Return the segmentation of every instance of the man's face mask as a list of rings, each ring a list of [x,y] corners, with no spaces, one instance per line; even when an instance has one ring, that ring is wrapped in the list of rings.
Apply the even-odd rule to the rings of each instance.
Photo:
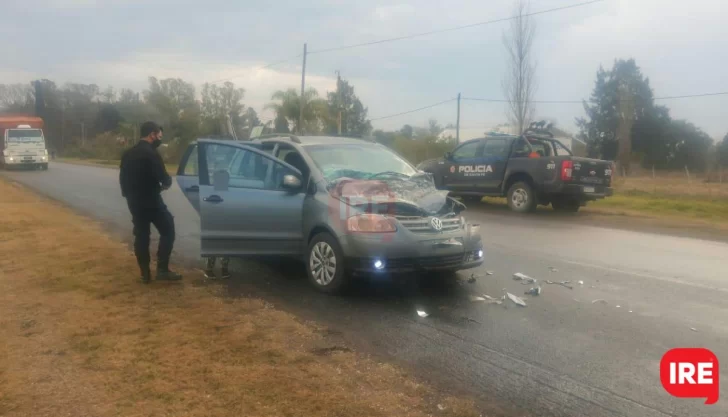
[[[162,139],[162,133],[160,132],[158,133],[157,133],[152,143],[152,145],[154,148],[158,148],[161,144],[162,142],[161,137]]]

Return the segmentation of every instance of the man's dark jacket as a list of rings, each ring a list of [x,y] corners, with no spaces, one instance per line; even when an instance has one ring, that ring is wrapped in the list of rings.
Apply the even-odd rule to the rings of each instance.
[[[119,178],[122,194],[127,200],[130,206],[138,208],[158,208],[162,203],[161,190],[171,188],[172,180],[167,171],[160,154],[149,142],[142,140],[133,147],[124,152],[121,161]]]

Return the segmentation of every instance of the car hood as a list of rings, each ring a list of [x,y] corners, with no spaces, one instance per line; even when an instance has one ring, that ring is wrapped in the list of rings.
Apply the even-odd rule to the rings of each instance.
[[[384,213],[398,215],[442,215],[452,213],[458,213],[464,210],[465,206],[456,200],[448,197],[448,191],[436,189],[431,174],[422,173],[406,179],[400,178],[369,180],[344,177],[329,183],[327,188],[331,196],[340,200],[349,205],[362,209],[367,212]]]

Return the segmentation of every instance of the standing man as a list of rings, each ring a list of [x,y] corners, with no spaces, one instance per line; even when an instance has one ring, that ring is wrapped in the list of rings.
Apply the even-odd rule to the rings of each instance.
[[[161,191],[171,188],[172,180],[157,149],[161,143],[163,132],[162,128],[154,122],[145,122],[140,127],[141,140],[133,147],[124,152],[120,166],[120,183],[122,195],[126,198],[132,218],[135,239],[134,250],[141,272],[141,281],[147,285],[151,280],[149,244],[151,231],[150,224],[154,225],[160,236],[157,257],[157,280],[176,281],[183,279],[180,274],[170,271],[169,262],[175,238],[174,218],[167,208],[161,196]]]

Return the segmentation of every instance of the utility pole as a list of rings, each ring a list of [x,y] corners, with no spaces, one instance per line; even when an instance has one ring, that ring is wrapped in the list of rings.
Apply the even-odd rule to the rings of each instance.
[[[337,76],[337,91],[338,101],[337,99],[339,109],[338,114],[338,135],[341,136],[342,132],[342,109],[341,94],[341,90],[340,86],[341,84],[340,71],[336,70]]]
[[[85,144],[85,127],[84,122],[81,122],[81,140],[82,148]]]
[[[456,144],[460,143],[459,138],[460,140],[460,109],[461,97],[461,93],[458,93],[457,100],[457,109],[456,130]]]
[[[307,45],[308,44],[304,43],[303,54],[302,77],[301,87],[300,104],[300,110],[298,128],[298,134],[302,134],[303,130],[303,116],[305,101],[304,97],[305,87],[306,60],[307,56]]]
[[[635,105],[630,86],[625,83],[620,83],[618,88],[619,96],[619,104],[618,109],[619,113],[618,146],[617,159],[621,167],[621,170],[625,176],[630,173],[630,159],[632,146],[631,141],[631,132],[634,121],[634,109]]]

